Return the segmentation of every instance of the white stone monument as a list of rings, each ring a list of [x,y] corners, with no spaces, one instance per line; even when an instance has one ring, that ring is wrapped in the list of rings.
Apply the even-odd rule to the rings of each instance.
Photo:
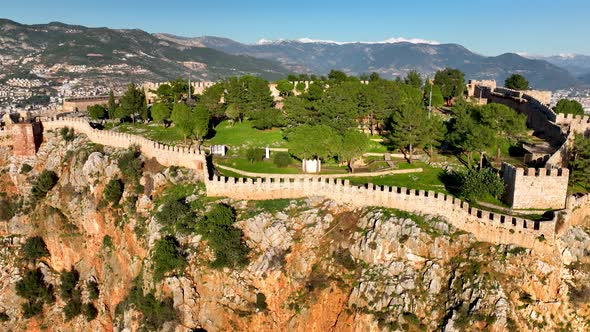
[[[268,146],[266,147],[265,148],[265,159],[269,159],[270,157],[270,150]]]
[[[319,159],[315,159],[309,160],[303,159],[302,162],[302,170],[306,173],[319,173],[321,170],[321,162]]]

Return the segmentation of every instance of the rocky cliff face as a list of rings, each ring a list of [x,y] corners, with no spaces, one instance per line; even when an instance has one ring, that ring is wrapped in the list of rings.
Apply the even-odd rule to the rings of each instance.
[[[318,197],[289,201],[251,202],[204,198],[202,184],[192,182],[194,174],[185,169],[165,168],[145,159],[136,185],[125,185],[120,203],[116,207],[105,203],[105,188],[112,179],[126,178],[119,151],[90,144],[82,136],[68,142],[59,135],[49,133],[36,158],[23,159],[11,157],[8,149],[1,150],[0,201],[0,228],[3,245],[0,250],[0,326],[2,330],[95,331],[124,331],[147,330],[184,331],[202,329],[209,331],[246,330],[271,331],[370,331],[477,330],[500,331],[527,330],[588,330],[590,224],[583,209],[574,212],[573,222],[560,228],[559,250],[553,257],[540,257],[526,249],[478,242],[470,235],[457,230],[439,218],[377,208],[353,210]],[[241,230],[249,251],[247,265],[234,268],[212,268],[210,262],[216,257],[209,242],[192,230],[173,232],[188,263],[183,269],[165,273],[160,281],[155,276],[154,254],[156,243],[170,232],[158,217],[164,199],[173,196],[188,201],[194,213],[190,225],[206,222],[202,216],[215,204],[227,204],[236,211],[237,220],[233,226]],[[23,305],[27,301],[17,293],[17,284],[30,270],[40,270],[47,285],[52,285],[55,301],[43,304],[41,313],[25,319]],[[93,305],[99,311],[93,320],[82,314],[66,319],[64,312],[70,301],[60,293],[64,283],[62,271],[74,269],[79,275],[80,303]],[[60,180],[46,195],[31,204],[31,193],[44,169],[53,170]],[[24,245],[33,236],[42,236],[50,255],[34,260],[26,259]],[[93,298],[88,282],[97,282],[99,291]]]

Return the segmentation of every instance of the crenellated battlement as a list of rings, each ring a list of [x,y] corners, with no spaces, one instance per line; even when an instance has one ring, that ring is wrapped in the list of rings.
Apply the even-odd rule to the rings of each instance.
[[[300,198],[312,195],[326,197],[345,205],[356,207],[382,206],[406,211],[443,216],[455,227],[473,234],[480,240],[494,243],[511,244],[550,252],[553,245],[555,220],[540,222],[487,211],[472,207],[467,203],[451,196],[432,191],[416,190],[403,187],[377,186],[373,184],[362,186],[351,186],[348,180],[317,177],[301,178],[286,177],[244,178],[222,177],[216,176],[206,181],[207,195],[229,197],[234,199],[255,200],[263,200],[285,198]],[[547,241],[540,242],[540,237]]]
[[[124,133],[94,129],[90,125],[85,119],[75,118],[42,118],[43,130],[49,130],[67,127],[73,128],[76,132],[84,134],[93,142],[99,144],[120,148],[128,148],[132,146],[138,146],[141,152],[149,158],[154,158],[161,164],[165,166],[180,166],[192,169],[203,170],[205,163],[205,155],[200,150],[171,146],[152,141],[141,136]]]

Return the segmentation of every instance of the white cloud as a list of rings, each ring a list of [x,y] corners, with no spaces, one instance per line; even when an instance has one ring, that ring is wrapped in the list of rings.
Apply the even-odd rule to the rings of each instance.
[[[441,43],[434,41],[416,38],[394,37],[396,38],[391,38],[381,41],[374,41],[370,42],[360,41],[342,42],[330,40],[322,40],[307,38],[301,38],[293,40],[279,39],[275,40],[261,39],[255,44],[261,45],[276,44],[289,41],[303,43],[315,43],[334,44],[339,45],[359,43],[362,44],[389,44],[405,42],[416,44],[424,44],[437,45]]]

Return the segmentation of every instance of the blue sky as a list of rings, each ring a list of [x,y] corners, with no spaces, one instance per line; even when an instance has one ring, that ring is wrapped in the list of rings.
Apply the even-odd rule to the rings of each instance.
[[[319,0],[267,1],[230,0],[200,1],[170,0],[166,1],[106,0],[99,1],[91,0],[0,0],[0,16],[23,23],[45,23],[53,21],[90,26],[104,26],[116,28],[137,28],[152,32],[164,32],[186,36],[209,35],[227,37],[238,41],[251,43],[261,39],[292,39],[304,37],[319,39],[343,41],[377,41],[395,37],[418,38],[446,43],[459,43],[476,52],[487,55],[496,55],[506,52],[522,52],[546,55],[564,53],[590,54],[590,0],[469,0],[407,0],[403,1],[389,0],[323,1]]]

